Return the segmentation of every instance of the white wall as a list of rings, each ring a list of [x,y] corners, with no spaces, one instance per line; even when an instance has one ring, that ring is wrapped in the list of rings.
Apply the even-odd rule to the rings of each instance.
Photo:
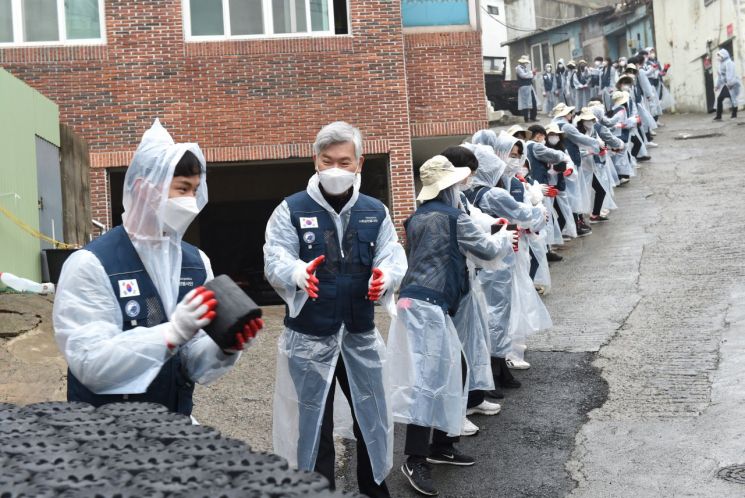
[[[481,0],[479,7],[482,36],[482,51],[484,57],[509,57],[509,47],[505,46],[500,45],[507,40],[507,29],[504,25],[506,20],[504,0]],[[491,15],[487,14],[486,10],[489,6],[494,6],[498,8],[499,15]],[[506,78],[510,78],[511,70],[509,60],[506,65]]]
[[[716,0],[705,8],[703,0],[654,0],[655,34],[658,58],[663,63],[671,63],[671,68],[668,74],[668,84],[672,94],[676,101],[676,110],[702,112],[706,110],[706,101],[703,68],[701,57],[707,52],[707,40],[711,40],[711,55],[714,66],[715,83],[718,66],[715,56],[719,44],[727,40],[727,25],[733,23],[734,46],[736,70],[745,85],[745,9],[745,0]]]
[[[514,39],[530,33],[526,30],[534,31],[537,30],[535,5],[534,0],[512,0],[507,2],[505,6],[507,23],[510,27],[520,28],[520,30],[512,29],[508,28],[507,33],[508,39]]]

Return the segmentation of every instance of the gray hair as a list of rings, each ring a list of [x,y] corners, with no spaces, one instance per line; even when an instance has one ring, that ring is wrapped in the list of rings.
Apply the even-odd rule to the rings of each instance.
[[[355,155],[358,160],[362,155],[362,136],[360,130],[353,126],[343,121],[337,121],[324,126],[319,132],[313,145],[313,151],[315,155],[318,155],[329,146],[341,143],[352,142],[355,148]]]

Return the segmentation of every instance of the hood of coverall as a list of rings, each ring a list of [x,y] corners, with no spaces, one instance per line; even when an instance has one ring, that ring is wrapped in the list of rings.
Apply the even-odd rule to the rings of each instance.
[[[175,167],[186,151],[192,152],[198,159],[202,169],[199,188],[196,195],[197,207],[201,211],[207,203],[206,161],[197,143],[187,143],[177,144],[157,118],[151,128],[145,132],[125,176],[123,195],[123,225],[158,291],[166,313],[168,317],[174,311],[179,290],[181,261],[181,241],[183,234],[166,231],[164,220],[167,201]]]
[[[472,186],[475,187],[481,186],[494,187],[504,172],[506,165],[502,160],[498,158],[492,147],[480,144],[465,144],[464,146],[473,152],[478,161],[478,167],[474,174],[472,181]]]

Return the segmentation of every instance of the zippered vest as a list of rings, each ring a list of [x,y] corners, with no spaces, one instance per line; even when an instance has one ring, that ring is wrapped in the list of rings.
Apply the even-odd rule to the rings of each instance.
[[[469,284],[465,258],[459,250],[457,235],[457,220],[462,212],[437,200],[431,200],[421,205],[404,223],[406,232],[408,253],[408,268],[401,285],[400,297],[421,300],[441,307],[444,311],[452,316],[457,312],[461,299],[469,290]]]
[[[122,313],[123,333],[138,326],[153,327],[168,321],[158,292],[123,226],[118,226],[84,247],[98,258],[108,276]],[[85,386],[68,370],[68,401],[84,401],[95,406],[122,401],[140,401],[155,402],[166,406],[170,411],[190,415],[192,411],[194,384],[187,376],[179,353],[175,353],[163,366],[144,394],[95,394]],[[182,241],[182,264],[178,297],[179,303],[188,292],[204,283],[207,275],[202,259],[197,248]],[[136,282],[140,295],[120,297],[127,292],[120,291],[120,285],[130,284]]]
[[[544,74],[543,77],[544,91],[548,92],[553,90],[554,83],[554,79],[551,74]]]
[[[378,234],[386,213],[384,205],[374,198],[361,194],[351,209],[349,222],[340,245],[335,223],[327,210],[310,197],[306,190],[284,199],[289,208],[292,223],[296,230],[300,248],[299,256],[302,261],[309,262],[321,255],[325,255],[325,261],[317,268],[316,275],[319,281],[318,299],[308,299],[300,312],[295,318],[291,318],[287,311],[284,322],[287,327],[298,332],[315,336],[327,336],[336,334],[343,324],[350,333],[362,333],[374,330],[374,302],[367,300],[368,284],[372,272]]]
[[[530,142],[527,146],[527,158],[530,166],[531,178],[541,184],[549,184],[548,171],[549,165],[535,156],[533,148],[538,144]]]

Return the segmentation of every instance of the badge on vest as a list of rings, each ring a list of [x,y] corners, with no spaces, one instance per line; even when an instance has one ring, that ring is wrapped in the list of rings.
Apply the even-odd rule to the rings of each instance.
[[[135,300],[130,300],[125,304],[124,309],[125,313],[129,318],[133,318],[137,317],[140,313],[141,309],[140,304]]]
[[[306,244],[312,244],[316,239],[315,233],[313,232],[308,231],[308,232],[303,233],[303,239]]]
[[[366,216],[366,217],[359,220],[359,223],[366,224],[377,224],[379,221],[377,217],[375,216]]]
[[[317,228],[319,227],[317,219],[317,217],[300,217],[299,219],[300,227],[301,229],[308,228]]]
[[[118,280],[119,288],[119,298],[133,297],[140,296],[140,293],[137,281],[135,278],[130,280]]]

